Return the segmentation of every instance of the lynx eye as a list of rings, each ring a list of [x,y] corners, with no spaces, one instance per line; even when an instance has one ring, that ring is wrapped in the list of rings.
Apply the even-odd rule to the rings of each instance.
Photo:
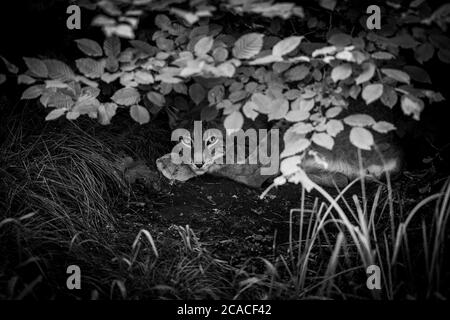
[[[189,147],[191,147],[192,142],[191,138],[187,136],[183,136],[181,139],[181,142],[185,145]]]
[[[207,141],[206,144],[207,142],[207,146],[211,146],[217,143],[218,141],[217,137],[215,136],[210,136]]]

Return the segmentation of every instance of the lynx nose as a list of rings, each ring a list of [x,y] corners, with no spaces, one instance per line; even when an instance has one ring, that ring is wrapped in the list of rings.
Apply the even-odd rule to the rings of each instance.
[[[199,169],[201,169],[203,167],[203,163],[195,163],[194,165]]]

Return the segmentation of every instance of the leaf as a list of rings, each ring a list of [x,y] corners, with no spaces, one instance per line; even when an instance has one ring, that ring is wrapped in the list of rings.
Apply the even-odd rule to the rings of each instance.
[[[388,132],[396,129],[396,127],[392,124],[388,122],[384,121],[378,121],[374,126],[373,124],[372,129],[380,133],[386,133]]]
[[[309,73],[310,70],[308,66],[304,65],[299,65],[287,71],[284,75],[286,79],[286,81],[300,81],[304,79],[310,72]]]
[[[124,74],[123,72],[120,78],[120,84],[125,87],[137,87],[138,85],[139,84],[135,81],[134,80],[134,73],[132,72],[125,72]]]
[[[307,112],[311,111],[315,105],[315,100],[313,99],[305,99],[301,97],[291,103],[291,109],[300,111]]]
[[[241,107],[242,104],[240,103],[234,104],[229,100],[225,100],[220,103],[217,106],[218,109],[224,109],[223,111],[223,115],[228,115],[236,111],[239,111]]]
[[[136,104],[140,101],[140,95],[138,91],[134,88],[128,87],[117,90],[111,98],[113,101],[119,105],[130,106]]]
[[[289,127],[291,128],[287,129],[297,134],[299,134],[304,135],[313,131],[314,129],[314,127],[309,123],[299,122]]]
[[[208,100],[211,106],[212,105],[216,104],[219,102],[223,100],[225,93],[225,89],[223,85],[217,85],[215,86],[209,90],[208,95]]]
[[[212,48],[214,41],[215,40],[211,37],[203,37],[195,44],[194,49],[195,54],[199,57],[205,56]]]
[[[268,116],[268,121],[283,119],[287,113],[289,109],[289,103],[287,99],[281,98],[283,99],[277,99],[275,102],[276,106],[277,106]]]
[[[291,130],[292,127],[286,131],[283,138],[284,140],[284,149],[280,156],[282,158],[288,157],[302,152],[308,148],[311,144],[311,143],[308,139],[304,138],[304,135],[302,134],[295,133],[295,131]]]
[[[407,73],[397,69],[383,68],[380,70],[387,76],[397,81],[402,82],[408,84],[410,83],[410,78],[408,74]]]
[[[182,94],[187,94],[187,86],[183,83],[175,83],[174,85],[173,83],[173,88],[175,92]]]
[[[205,62],[198,59],[194,60],[188,60],[185,68],[182,69],[179,75],[183,77],[188,77],[193,75],[197,73],[201,73],[202,70],[205,65]]]
[[[71,87],[67,84],[58,80],[45,80],[45,87],[48,88],[58,88],[62,89],[65,88],[69,88]]]
[[[34,58],[27,58],[25,57],[23,58],[28,68],[33,74],[34,75],[41,78],[44,78],[48,77],[48,70],[46,65],[42,60]]]
[[[79,71],[86,76],[86,77],[95,79],[96,78],[100,78],[104,72],[105,64],[105,60],[98,61],[91,58],[84,58],[76,60],[76,65]]]
[[[314,133],[312,137],[312,141],[316,144],[330,150],[332,150],[332,149],[334,145],[334,140],[331,136],[326,133]]]
[[[361,91],[361,86],[357,85],[353,85],[349,90],[349,93],[350,97],[351,97],[356,100]]]
[[[438,57],[441,61],[445,63],[450,64],[450,50],[446,50],[442,49],[438,51]]]
[[[365,101],[367,105],[375,101],[381,97],[383,93],[383,85],[381,84],[372,84],[365,86],[362,92],[362,97]]]
[[[202,121],[211,121],[215,119],[218,115],[218,111],[217,108],[209,106],[205,106],[201,111],[200,117]]]
[[[434,46],[427,42],[422,44],[415,49],[415,56],[416,60],[420,63],[423,63],[431,59],[434,54],[435,51]]]
[[[190,32],[188,36],[188,37],[192,39],[197,37],[200,36],[206,36],[209,32],[209,26],[207,23],[206,25],[198,26],[193,28]],[[234,40],[233,41],[234,43]]]
[[[362,70],[361,74],[357,77],[355,79],[356,84],[358,85],[368,81],[373,77],[375,73],[376,67],[372,62],[366,62],[362,64]]]
[[[335,58],[338,59],[350,62],[355,62],[356,60],[354,55],[355,54],[349,51],[345,50],[338,52],[335,56]],[[359,65],[364,59],[365,61],[365,57],[361,56],[360,60],[356,61]]]
[[[69,120],[76,120],[80,115],[80,113],[71,111],[68,111],[66,114],[66,119]]]
[[[319,5],[324,8],[328,10],[333,11],[336,5],[337,1],[338,0],[319,0]]]
[[[149,122],[150,120],[150,115],[147,109],[139,105],[134,105],[130,107],[130,114],[131,118],[137,122],[141,125]]]
[[[372,57],[373,58],[379,60],[390,60],[395,58],[396,57],[392,54],[388,52],[378,51],[380,52],[376,52],[371,55]]]
[[[108,71],[113,73],[117,71],[119,68],[119,64],[118,60],[114,57],[107,57],[105,61],[105,67]]]
[[[104,125],[108,125],[115,114],[118,107],[117,104],[113,103],[102,103],[98,108],[98,119],[100,124]]]
[[[151,56],[155,55],[157,51],[158,51],[156,47],[153,46],[146,42],[139,40],[131,40],[130,43],[133,47],[141,52],[142,52]]]
[[[300,97],[301,95],[301,94],[300,90],[296,89],[291,89],[285,92],[284,93],[285,98],[289,100],[294,100]],[[248,90],[247,87],[246,89]]]
[[[412,115],[415,120],[420,120],[420,115],[424,107],[424,104],[422,100],[413,96],[409,94],[405,95],[403,95],[401,99],[401,106],[404,114],[407,115]]]
[[[154,79],[153,75],[149,72],[148,71],[138,70],[138,71],[134,73],[134,80],[139,84],[147,85],[148,84],[154,83]]]
[[[53,79],[62,81],[64,82],[72,80],[75,78],[75,75],[71,68],[66,64],[65,63],[58,60],[50,59],[46,60],[44,60],[44,64],[45,63],[48,70],[48,76]]]
[[[422,93],[428,98],[431,103],[444,101],[445,99],[443,95],[439,92],[437,92],[430,90],[422,90]]]
[[[29,85],[35,83],[36,81],[37,80],[25,74],[21,74],[23,75],[19,75],[17,81],[18,84],[25,84]]]
[[[226,130],[227,128],[227,134],[232,134],[232,133],[241,129],[244,122],[244,118],[241,112],[237,111],[234,111],[234,112],[230,114],[226,117],[224,121],[224,126]]]
[[[84,53],[89,56],[91,56],[98,57],[103,55],[103,52],[101,47],[96,41],[88,39],[77,39],[79,40],[75,40],[79,49]]]
[[[103,29],[107,37],[111,37],[111,36],[115,35],[122,38],[131,39],[135,38],[135,36],[134,31],[131,25],[125,24],[114,24],[116,25],[108,26],[104,26]]]
[[[214,49],[212,55],[215,61],[218,62],[222,62],[226,60],[228,56],[228,52],[225,48],[221,47],[219,47]]]
[[[398,100],[397,94],[396,92],[391,86],[385,85],[384,87],[383,94],[380,99],[382,103],[386,106],[390,108],[394,107]]]
[[[172,24],[170,19],[167,15],[161,14],[157,14],[159,15],[156,15],[154,22],[156,26],[162,30],[166,30],[167,31],[172,29]]]
[[[415,66],[405,66],[404,69],[410,76],[412,79],[418,82],[427,83],[431,84],[431,79],[428,73],[422,68]]]
[[[171,8],[170,11],[172,13],[182,18],[190,25],[191,25],[198,21],[199,19],[198,15],[195,14],[188,11],[183,10],[175,8]]]
[[[113,36],[105,39],[103,46],[103,49],[107,57],[116,57],[120,54],[121,48],[121,43],[119,38],[115,36]]]
[[[264,94],[258,92],[253,94],[251,100],[257,105],[257,109],[258,109],[260,113],[268,114],[272,112],[274,107],[273,101],[268,95]]]
[[[161,37],[156,39],[156,43],[158,48],[164,51],[165,51],[169,52],[174,50],[174,44],[173,40]],[[153,52],[152,55],[154,54]]]
[[[257,33],[250,33],[240,37],[235,43],[232,52],[233,56],[238,59],[249,59],[253,57],[258,54],[261,50],[263,45],[263,34]]]
[[[277,62],[272,65],[273,72],[278,73],[278,74],[283,72],[290,68],[290,67],[292,64],[293,63],[281,62]]]
[[[350,142],[355,146],[360,149],[366,150],[370,150],[374,142],[373,136],[371,132],[364,128],[360,127],[355,127],[351,129],[349,137],[350,138]]]
[[[228,98],[232,103],[235,103],[240,101],[246,98],[248,94],[245,90],[240,90],[231,93]]]
[[[293,156],[283,160],[280,166],[280,170],[283,175],[288,176],[289,176],[295,173],[300,170],[301,170],[300,165],[302,160],[302,156]]]
[[[162,107],[166,104],[165,97],[161,94],[157,92],[151,91],[147,93],[147,97],[149,101],[156,105],[160,107]]]
[[[326,130],[329,135],[333,137],[336,137],[340,132],[344,130],[344,127],[341,120],[332,119],[326,123]]]
[[[273,47],[272,51],[272,55],[280,57],[291,52],[292,51],[299,45],[303,38],[302,36],[291,36],[280,41]]]
[[[342,112],[343,108],[341,107],[334,107],[330,108],[326,111],[325,116],[328,118],[333,118],[340,114]]]
[[[446,36],[438,34],[431,34],[429,38],[430,41],[433,46],[437,48],[446,50],[450,50],[450,38]]]
[[[255,65],[266,64],[270,63],[283,61],[283,58],[279,56],[272,55],[269,55],[258,58],[248,63],[251,65]]]
[[[24,91],[21,97],[22,100],[27,99],[27,100],[32,99],[38,98],[42,94],[44,90],[44,86],[42,85],[36,85],[28,88]]]
[[[366,126],[370,126],[376,123],[372,116],[365,114],[353,114],[348,116],[343,119],[344,123],[351,126],[360,126],[358,127]]]
[[[68,95],[65,94],[60,91],[57,91],[49,97],[47,104],[47,106],[58,108],[62,108],[67,109],[71,108],[74,104],[75,103],[72,98]]]
[[[46,116],[45,120],[48,121],[54,120],[65,114],[67,110],[65,109],[54,109]]]
[[[6,67],[9,73],[17,74],[19,72],[19,68],[15,65],[8,61],[7,59],[2,56],[0,56],[1,61],[2,60]]]
[[[393,38],[389,39],[391,43],[398,46],[402,48],[409,49],[415,48],[415,47],[420,44],[409,34],[407,33],[400,35]]]
[[[340,80],[344,80],[348,78],[352,73],[352,68],[350,64],[348,63],[344,63],[333,68],[332,72],[331,73],[331,77],[334,82],[336,82]]]
[[[233,77],[235,73],[236,69],[232,62],[225,62],[221,64],[217,67],[218,74],[219,72],[218,76],[231,77]]]
[[[286,114],[285,119],[288,121],[293,122],[297,122],[305,120],[310,116],[309,112],[306,112],[302,110],[293,110],[295,111],[290,111]]]
[[[352,38],[350,35],[343,33],[335,33],[337,34],[333,34],[328,40],[329,43],[335,46],[342,47],[344,47],[350,45],[352,42]]]
[[[100,94],[100,89],[96,87],[85,87],[83,88],[82,88],[80,97],[81,99],[84,95],[85,96],[89,98],[97,98]]]
[[[98,114],[98,109],[100,106],[100,102],[95,98],[91,96],[81,96],[76,102],[75,104],[70,111],[79,115],[77,116],[87,114],[89,117],[93,118],[97,118]],[[62,102],[66,103],[70,103],[70,101],[65,102],[64,99]]]
[[[242,90],[243,88],[244,87],[242,82],[238,81],[231,80],[233,81],[229,86],[228,90],[230,91],[228,92],[233,92]]]
[[[189,95],[194,103],[198,105],[199,104],[204,100],[206,96],[206,92],[204,88],[200,84],[196,83],[193,83],[189,88]]]
[[[243,112],[246,117],[250,119],[255,120],[259,113],[254,110],[258,110],[258,107],[253,101],[249,100],[244,104],[243,108]]]
[[[313,58],[318,56],[321,55],[325,55],[325,56],[334,54],[336,52],[337,48],[334,46],[327,46],[322,48],[316,49],[312,52],[312,56]]]

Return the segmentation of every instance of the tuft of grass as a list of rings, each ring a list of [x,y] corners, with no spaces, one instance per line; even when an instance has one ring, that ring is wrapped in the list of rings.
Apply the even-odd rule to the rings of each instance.
[[[108,242],[104,235],[108,230],[113,230],[116,220],[111,209],[118,199],[118,195],[124,195],[129,187],[122,178],[119,168],[120,158],[103,144],[76,126],[71,125],[61,132],[49,132],[34,136],[25,137],[19,126],[12,130],[7,140],[2,143],[0,150],[0,229],[1,256],[6,257],[0,264],[0,274],[7,276],[9,270],[24,263],[25,259],[33,259],[34,269],[41,271],[48,268],[47,259],[66,259],[60,252],[62,248],[70,252],[78,243],[93,243],[101,247],[107,247]],[[58,270],[63,274],[66,270]]]
[[[305,208],[305,192],[302,188],[301,207],[297,209],[291,209],[289,219],[289,242],[278,246],[285,249],[270,262],[266,261],[266,270],[258,274],[241,270],[245,277],[241,284],[242,288],[236,297],[254,297],[300,299],[308,298],[321,299],[349,299],[353,298],[380,299],[418,299],[422,298],[443,299],[449,295],[448,260],[448,255],[445,246],[448,235],[448,219],[450,215],[450,179],[448,179],[441,191],[425,198],[412,207],[406,215],[401,214],[405,209],[399,198],[395,197],[390,183],[378,187],[372,198],[368,199],[368,193],[353,194],[347,197],[351,184],[334,197],[319,187],[321,194],[329,201],[321,202],[316,198],[311,212]],[[371,290],[366,287],[367,268],[372,265],[379,267],[381,274],[381,290]],[[246,296],[243,291],[249,291]]]

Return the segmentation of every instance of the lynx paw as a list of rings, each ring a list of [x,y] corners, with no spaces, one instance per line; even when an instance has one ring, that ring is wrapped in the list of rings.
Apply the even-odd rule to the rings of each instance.
[[[188,165],[182,164],[174,164],[171,159],[171,155],[170,153],[161,157],[156,160],[156,164],[159,171],[168,179],[172,181],[186,181],[196,176],[196,175]]]

